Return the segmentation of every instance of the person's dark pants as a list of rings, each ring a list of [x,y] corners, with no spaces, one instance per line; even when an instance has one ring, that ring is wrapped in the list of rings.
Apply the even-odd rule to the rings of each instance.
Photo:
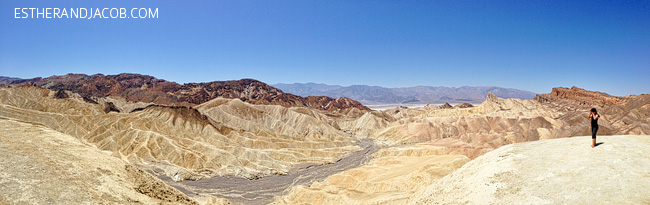
[[[596,139],[596,134],[598,130],[598,127],[592,127],[592,139]]]

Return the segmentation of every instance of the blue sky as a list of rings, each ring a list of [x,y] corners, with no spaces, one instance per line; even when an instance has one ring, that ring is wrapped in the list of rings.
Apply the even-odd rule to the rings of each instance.
[[[360,84],[399,87],[423,85],[436,86],[500,86],[545,93],[558,86],[574,86],[620,95],[650,93],[650,1],[190,1],[24,1],[9,0],[0,2],[0,75],[27,78],[75,73],[96,74],[139,73],[181,83],[252,78],[271,83],[311,82],[344,85]],[[14,9],[31,7],[81,8],[158,8],[158,19],[15,19]]]

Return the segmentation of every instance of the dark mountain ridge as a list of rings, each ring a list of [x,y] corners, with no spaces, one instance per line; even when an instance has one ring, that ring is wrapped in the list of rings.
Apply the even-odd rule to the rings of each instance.
[[[53,76],[45,78],[21,79],[4,77],[0,79],[0,85],[6,85],[30,83],[56,91],[65,90],[77,93],[85,97],[100,97],[115,96],[124,98],[129,101],[144,102],[151,102],[163,105],[173,105],[194,106],[218,97],[237,99],[253,104],[264,104],[281,105],[287,107],[309,107],[321,110],[341,112],[353,108],[368,111],[369,109],[357,101],[344,97],[334,98],[323,96],[315,96],[303,97],[288,93],[264,83],[253,79],[248,79],[179,84],[147,75],[124,73],[116,75],[109,75],[97,74],[93,75],[77,74],[69,74],[61,76]]]

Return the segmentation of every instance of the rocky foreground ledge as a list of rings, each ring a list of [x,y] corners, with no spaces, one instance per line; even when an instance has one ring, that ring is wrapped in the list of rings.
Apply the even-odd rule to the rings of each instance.
[[[601,144],[594,148],[590,146],[591,140],[588,136],[543,140],[507,145],[479,157],[452,173],[438,180],[418,194],[413,202],[417,204],[590,204],[650,204],[650,135],[616,135],[614,136],[599,136],[598,140]]]

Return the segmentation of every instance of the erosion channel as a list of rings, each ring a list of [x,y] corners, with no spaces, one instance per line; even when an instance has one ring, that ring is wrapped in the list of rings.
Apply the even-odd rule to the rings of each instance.
[[[305,164],[296,166],[285,175],[272,175],[253,180],[232,176],[215,177],[194,181],[188,180],[179,182],[175,182],[165,175],[156,175],[170,185],[175,187],[189,196],[195,196],[201,194],[210,194],[218,197],[225,198],[236,204],[267,204],[273,201],[273,197],[282,195],[292,187],[298,185],[308,186],[315,181],[321,181],[325,179],[329,176],[340,172],[346,170],[362,166],[371,159],[371,155],[382,148],[375,144],[372,139],[366,138],[360,140],[359,146],[364,150],[349,153],[332,164]]]

